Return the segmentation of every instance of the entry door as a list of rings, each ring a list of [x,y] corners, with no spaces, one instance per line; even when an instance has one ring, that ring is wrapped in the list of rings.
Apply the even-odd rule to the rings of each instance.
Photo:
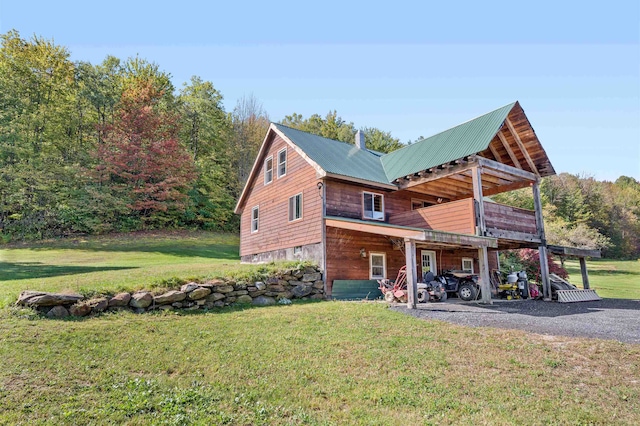
[[[430,271],[435,275],[437,275],[436,255],[435,251],[427,250],[421,250],[421,258],[422,276]]]

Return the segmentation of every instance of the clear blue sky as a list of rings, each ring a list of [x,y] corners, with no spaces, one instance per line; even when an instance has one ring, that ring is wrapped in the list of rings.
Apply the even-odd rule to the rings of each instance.
[[[640,1],[429,2],[384,1],[354,2],[329,0],[320,2],[288,1],[201,2],[188,0],[177,2],[143,2],[114,0],[109,2],[0,0],[0,33],[16,28],[23,37],[43,36],[69,48],[73,59],[99,63],[108,53],[124,59],[137,54],[172,74],[176,88],[195,74],[211,82],[225,96],[225,108],[231,111],[239,97],[250,93],[260,100],[274,122],[295,111],[307,116],[336,109],[341,117],[359,127],[370,126],[389,131],[403,142],[430,135],[518,99],[534,127],[557,172],[583,173],[612,181],[622,174],[640,179]]]

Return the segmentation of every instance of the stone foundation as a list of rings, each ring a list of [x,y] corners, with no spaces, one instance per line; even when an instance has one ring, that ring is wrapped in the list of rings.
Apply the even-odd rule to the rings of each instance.
[[[296,253],[294,247],[258,253],[259,254],[245,255],[241,256],[241,263],[266,263],[275,261],[290,260],[288,261],[303,260],[307,260],[315,264],[322,265],[323,263],[323,251],[321,242],[315,244],[311,244],[299,246],[299,252]]]
[[[232,305],[250,305],[265,306],[279,304],[290,304],[292,299],[308,299],[321,300],[325,298],[322,275],[319,269],[313,266],[297,270],[288,270],[278,275],[271,276],[263,281],[250,282],[227,279],[215,279],[204,282],[191,282],[183,285],[178,289],[171,290],[161,294],[154,294],[148,291],[140,291],[133,293],[120,293],[110,297],[99,297],[87,299],[77,294],[58,294],[24,290],[18,298],[17,305],[32,307],[52,318],[63,318],[69,316],[80,317],[104,312],[124,309],[139,313],[157,310],[171,310],[176,309],[191,310],[220,308]]]

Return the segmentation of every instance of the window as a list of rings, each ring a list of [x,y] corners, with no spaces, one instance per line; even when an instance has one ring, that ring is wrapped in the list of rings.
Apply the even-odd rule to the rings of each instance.
[[[296,195],[289,198],[289,222],[294,221],[302,218],[302,193]]]
[[[271,156],[265,160],[265,170],[264,181],[265,185],[271,183],[273,179],[273,157]]]
[[[287,167],[287,152],[286,147],[278,152],[278,165],[277,176],[278,178],[282,177],[286,175]]]
[[[474,273],[474,263],[472,258],[462,258],[462,269],[464,272],[468,272],[472,274]]]
[[[363,217],[367,219],[384,220],[384,209],[383,196],[382,194],[378,194],[366,192],[363,192]]]
[[[421,261],[422,273],[423,275],[429,272],[433,272],[434,275],[437,275],[436,255],[435,251],[427,250],[421,250]]]
[[[252,233],[257,232],[259,227],[259,206],[257,206],[252,209],[251,230]]]
[[[411,209],[414,210],[425,207],[431,206],[434,203],[431,203],[425,200],[417,199],[412,199],[411,202]]]
[[[301,255],[302,253],[302,246],[295,246],[293,250],[293,254],[296,255]]]
[[[386,278],[386,255],[383,253],[370,253],[370,279],[382,279]]]

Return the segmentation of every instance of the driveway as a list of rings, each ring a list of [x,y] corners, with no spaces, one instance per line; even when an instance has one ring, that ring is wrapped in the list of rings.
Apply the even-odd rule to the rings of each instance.
[[[395,305],[391,309],[420,318],[440,320],[466,326],[517,329],[540,334],[607,339],[629,343],[640,344],[640,300],[606,299],[594,302],[560,303],[535,300],[494,300],[494,305],[483,305],[473,302],[462,302],[456,299],[451,299],[446,302],[419,304],[417,310],[408,310],[405,305]]]

